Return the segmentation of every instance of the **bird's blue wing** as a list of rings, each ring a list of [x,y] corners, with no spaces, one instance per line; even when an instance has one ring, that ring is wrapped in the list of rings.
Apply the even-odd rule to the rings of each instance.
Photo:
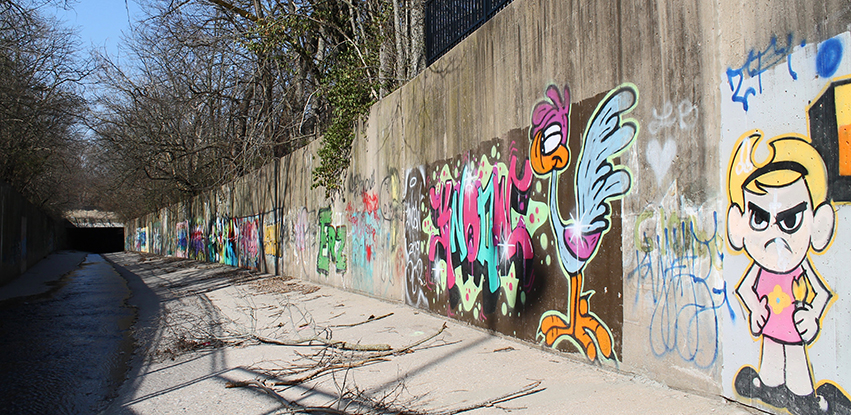
[[[631,145],[637,133],[638,125],[636,121],[631,119],[623,120],[622,116],[633,109],[637,102],[638,95],[635,85],[624,84],[610,92],[597,108],[586,129],[582,150],[580,154],[575,177],[576,195],[576,215],[573,219],[580,222],[583,233],[592,233],[605,230],[609,225],[610,201],[623,197],[631,188],[631,175],[624,166],[613,164],[612,159],[618,156]]]

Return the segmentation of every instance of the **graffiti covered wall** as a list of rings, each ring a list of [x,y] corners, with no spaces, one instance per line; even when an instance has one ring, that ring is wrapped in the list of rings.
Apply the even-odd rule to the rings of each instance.
[[[380,100],[358,126],[349,168],[340,179],[344,190],[330,200],[310,182],[319,140],[243,178],[128,224],[128,249],[219,263],[301,278],[395,301],[573,355],[585,361],[641,374],[675,387],[725,396],[776,413],[841,413],[846,403],[851,362],[845,349],[851,338],[851,286],[840,277],[851,240],[851,59],[851,6],[832,0],[820,8],[797,7],[803,2],[596,2],[578,4],[517,0],[401,89]]]
[[[627,84],[581,103],[571,103],[569,89],[552,84],[532,112],[530,127],[510,132],[504,139],[495,139],[459,156],[410,171],[406,212],[413,217],[406,226],[407,264],[416,264],[406,279],[406,299],[410,305],[426,308],[551,347],[580,352],[592,361],[605,360],[616,362],[621,345],[620,238],[601,238],[612,228],[619,229],[618,217],[611,218],[611,203],[630,191],[629,172],[622,166],[614,166],[611,160],[631,145],[638,125],[632,120],[623,120],[620,115],[631,110],[639,97],[634,85]],[[587,264],[607,264],[597,268]]]

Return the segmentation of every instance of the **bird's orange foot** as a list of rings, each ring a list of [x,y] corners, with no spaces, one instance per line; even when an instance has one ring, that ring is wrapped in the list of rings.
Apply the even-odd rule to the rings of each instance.
[[[613,341],[612,336],[607,328],[597,316],[590,313],[588,309],[588,297],[584,296],[580,298],[575,327],[576,338],[586,349],[587,356],[593,361],[598,353],[610,360],[613,356]],[[594,341],[596,338],[596,345]]]
[[[547,346],[552,347],[559,338],[566,335],[572,335],[569,323],[562,317],[555,314],[547,315],[541,320],[540,325],[539,332],[543,334],[545,343]]]
[[[575,316],[573,324],[569,322],[567,316],[556,311],[546,312],[540,321],[539,336],[543,336],[545,345],[552,347],[561,340],[568,339],[585,353],[589,360],[596,361],[598,356],[608,359],[614,358],[612,335],[603,323],[594,315],[589,313],[587,297],[583,296],[580,300],[578,305],[572,314]]]

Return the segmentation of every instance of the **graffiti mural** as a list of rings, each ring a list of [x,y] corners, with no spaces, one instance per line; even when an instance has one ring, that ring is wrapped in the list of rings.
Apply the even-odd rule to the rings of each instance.
[[[233,227],[230,218],[224,217],[217,217],[210,222],[210,233],[211,237],[208,244],[212,245],[210,252],[214,253],[216,262],[222,263],[227,265],[238,266],[238,261],[236,255],[236,234],[237,230]]]
[[[196,218],[193,223],[190,235],[189,250],[190,258],[197,260],[207,260],[206,247],[206,236],[204,233],[204,221],[200,218]]]
[[[157,221],[152,224],[151,229],[151,233],[149,237],[150,241],[150,252],[160,254],[164,253],[163,246],[163,235],[161,231],[162,227],[162,223]]]
[[[490,151],[478,157],[468,153],[459,158],[430,166],[432,183],[423,199],[409,192],[424,188],[415,172],[409,178],[408,210],[421,209],[422,224],[407,224],[410,237],[419,225],[427,236],[427,249],[411,245],[413,241],[408,238],[408,262],[417,261],[416,254],[427,252],[429,267],[422,275],[414,267],[411,278],[425,283],[414,292],[424,289],[437,289],[436,295],[445,295],[448,302],[447,313],[471,313],[474,318],[480,320],[497,311],[499,305],[504,304],[502,311],[506,314],[525,301],[526,294],[534,285],[532,234],[545,222],[547,213],[545,204],[530,200],[530,192],[533,175],[528,161],[519,158],[514,147],[507,149],[509,163],[500,162],[500,144],[492,141]],[[421,215],[409,212],[409,221]]]
[[[421,240],[421,232],[423,220],[422,212],[426,212],[425,181],[425,170],[422,166],[411,170],[407,173],[405,192],[405,241],[406,245],[405,250],[406,261],[405,272],[405,300],[407,304],[415,307],[427,309],[428,305],[427,291],[433,291],[435,287],[426,268],[423,256],[425,252],[424,244]]]
[[[847,252],[848,238],[844,236],[849,217],[846,207],[847,171],[843,158],[848,154],[848,115],[851,111],[851,91],[844,88],[851,64],[844,54],[851,42],[848,32],[818,44],[804,44],[782,51],[787,70],[760,71],[756,78],[743,81],[760,83],[760,88],[738,99],[734,90],[720,89],[739,105],[722,105],[724,142],[729,144],[729,158],[724,167],[728,204],[725,227],[729,251],[736,255],[724,264],[725,281],[733,286],[743,318],[729,323],[728,345],[741,342],[742,348],[725,348],[725,390],[730,396],[754,405],[794,414],[851,413],[851,401],[841,385],[849,383],[847,360],[836,355],[840,337],[847,332],[848,292],[833,290],[845,271],[836,252]]]
[[[280,214],[277,210],[276,211],[268,212],[264,215],[263,240],[263,251],[266,256],[271,259],[275,259],[281,257],[281,245],[279,239],[280,231]]]
[[[136,229],[135,248],[137,251],[144,252],[148,252],[147,227],[141,227]]]
[[[397,246],[401,238],[401,228],[399,222],[403,220],[401,204],[401,188],[395,168],[389,172],[380,183],[376,183],[374,171],[366,181],[356,174],[349,175],[350,188],[356,191],[360,191],[359,196],[349,201],[346,205],[344,217],[346,222],[349,239],[351,279],[352,287],[356,290],[378,295],[387,292],[395,283],[395,275],[401,276],[404,272],[404,259],[401,251],[397,252]],[[378,252],[385,253],[379,258]]]
[[[574,104],[555,86],[546,89],[547,99],[534,108],[531,127],[509,131],[504,137],[482,142],[478,147],[449,159],[408,170],[404,183],[405,266],[404,297],[408,304],[438,312],[565,351],[578,351],[593,361],[617,361],[622,341],[622,295],[623,277],[621,239],[603,237],[608,231],[621,232],[620,215],[611,215],[630,188],[630,173],[614,160],[633,143],[638,126],[634,120],[621,118],[633,109],[638,98],[635,86],[628,84]],[[692,121],[690,108],[683,107],[682,119],[688,127]],[[593,294],[601,312],[589,304]],[[591,261],[602,251],[604,260]],[[585,131],[570,125],[587,125]],[[570,164],[570,154],[579,156]]]
[[[380,213],[378,205],[378,198],[377,194],[365,191],[361,195],[362,208],[355,208],[352,203],[348,203],[346,210],[346,216],[349,223],[351,254],[351,266],[358,268],[360,278],[356,281],[355,288],[368,291],[372,287],[373,267],[375,256],[378,252],[378,241],[382,234]]]
[[[297,269],[305,275],[309,274],[316,264],[316,254],[313,253],[317,243],[318,237],[318,232],[314,217],[315,219],[316,211],[310,212],[304,207],[284,216],[282,231],[282,241],[290,246],[289,252],[290,254],[289,258],[297,267]]]
[[[236,239],[238,246],[238,266],[246,268],[256,269],[260,269],[261,252],[260,229],[260,222],[258,216],[246,217],[233,219],[233,227],[236,231]]]
[[[571,126],[571,107],[569,90],[565,87],[563,93],[554,84],[547,88],[546,99],[538,103],[532,113],[531,146],[530,154],[531,164],[537,174],[550,176],[549,208],[550,222],[557,246],[557,256],[568,282],[567,305],[566,313],[559,310],[549,310],[540,317],[538,336],[546,346],[557,347],[560,342],[569,342],[593,361],[599,359],[616,360],[613,335],[604,321],[592,310],[591,299],[594,292],[584,290],[584,270],[588,262],[594,259],[600,240],[610,230],[611,203],[627,194],[631,187],[631,175],[625,166],[616,164],[613,160],[631,145],[638,131],[636,120],[621,118],[635,107],[638,99],[638,91],[634,85],[625,84],[610,92],[597,107],[582,137],[582,147],[577,157],[573,191],[575,204],[569,220],[564,221],[557,202],[563,195],[559,188],[559,176],[572,160],[568,144]]]
[[[752,365],[741,368],[734,381],[735,391],[743,397],[757,399],[777,408],[785,408],[796,414],[815,413],[838,405],[851,410],[851,404],[833,382],[822,382],[816,390],[811,376],[807,347],[819,334],[822,318],[834,294],[810,261],[809,254],[825,251],[833,237],[835,222],[834,208],[826,199],[827,190],[826,167],[807,137],[792,134],[768,139],[757,129],[742,136],[737,143],[728,169],[728,186],[730,205],[727,217],[728,242],[733,250],[746,252],[751,263],[735,290],[747,311],[751,334],[763,340],[758,372]]]
[[[318,243],[318,253],[316,263],[316,271],[324,275],[329,275],[331,265],[333,264],[337,273],[344,274],[347,269],[347,261],[345,253],[346,235],[346,226],[343,225],[337,226],[332,225],[332,212],[330,208],[324,208],[319,210],[318,216],[319,230],[317,235]]]
[[[189,225],[188,221],[176,223],[176,245],[175,256],[179,258],[187,258],[189,245]]]

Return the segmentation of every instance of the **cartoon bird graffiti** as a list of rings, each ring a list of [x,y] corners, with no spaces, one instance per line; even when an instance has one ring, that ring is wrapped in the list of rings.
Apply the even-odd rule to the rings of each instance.
[[[543,313],[539,323],[538,336],[547,346],[556,347],[563,341],[569,341],[593,361],[599,359],[615,359],[612,334],[606,324],[590,309],[590,298],[595,291],[584,291],[584,267],[594,257],[601,239],[610,229],[611,201],[622,198],[631,189],[631,175],[625,166],[613,164],[612,159],[618,156],[632,144],[638,131],[638,121],[621,118],[635,107],[638,97],[637,88],[631,84],[623,84],[606,95],[594,112],[585,131],[575,175],[575,210],[568,221],[564,221],[558,208],[559,193],[558,178],[571,162],[568,142],[570,127],[570,90],[565,86],[563,97],[555,85],[548,86],[545,100],[538,103],[533,111],[532,118],[530,161],[534,171],[540,175],[550,174],[549,207],[553,232],[557,241],[559,259],[569,284],[567,314],[554,310]]]

